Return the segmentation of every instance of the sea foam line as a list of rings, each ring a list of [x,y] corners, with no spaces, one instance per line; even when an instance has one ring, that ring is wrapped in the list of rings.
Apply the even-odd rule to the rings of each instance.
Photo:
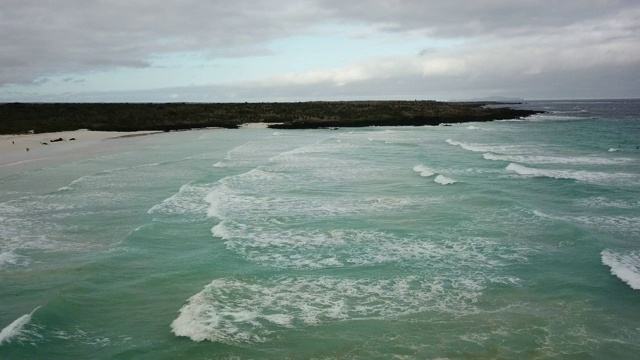
[[[538,148],[534,147],[525,145],[504,145],[490,144],[468,143],[456,141],[451,139],[447,139],[446,142],[453,146],[458,146],[465,150],[473,152],[481,152],[486,153],[488,152],[504,154],[519,154],[530,153]]]
[[[640,178],[637,174],[621,173],[596,172],[580,170],[568,170],[546,169],[534,168],[528,167],[515,163],[510,163],[506,168],[506,170],[523,176],[540,177],[545,177],[557,179],[567,179],[580,181],[588,183],[602,184],[607,185],[611,184],[622,185],[636,185]]]
[[[503,161],[532,164],[574,164],[597,165],[616,165],[634,162],[635,160],[631,158],[607,158],[592,156],[535,156],[513,155],[498,155],[489,152],[483,154],[483,158],[487,160]]]
[[[23,315],[4,328],[0,332],[0,345],[5,343],[9,343],[16,337],[22,334],[24,326],[30,322],[34,313],[42,306],[37,306],[32,312],[28,314]]]

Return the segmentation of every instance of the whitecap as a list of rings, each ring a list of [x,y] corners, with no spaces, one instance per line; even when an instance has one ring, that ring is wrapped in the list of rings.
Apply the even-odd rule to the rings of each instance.
[[[438,175],[433,181],[442,185],[448,185],[456,183],[457,181],[442,175]]]
[[[429,177],[435,174],[435,171],[428,167],[424,165],[421,164],[414,167],[413,170],[414,171],[420,174],[420,176],[425,177]]]
[[[24,333],[24,328],[31,320],[33,315],[41,306],[37,306],[32,312],[28,314],[23,315],[4,328],[0,332],[0,346],[4,343],[10,343],[13,339],[20,338]]]
[[[639,234],[640,232],[640,228],[636,225],[640,224],[640,217],[634,216],[588,216],[584,215],[580,216],[567,216],[547,214],[537,210],[534,210],[534,215],[543,218],[568,222],[587,227],[614,233]]]
[[[4,267],[13,266],[27,266],[30,261],[27,257],[20,255],[16,254],[12,251],[5,251],[0,253],[0,268]]]
[[[605,197],[599,196],[597,197],[593,197],[581,199],[576,201],[576,205],[583,206],[593,208],[610,208],[627,209],[631,209],[640,207],[640,200],[632,200],[610,199]]]
[[[210,187],[203,185],[198,185],[186,184],[180,187],[177,193],[150,208],[147,212],[148,214],[168,216],[185,215],[205,215],[207,212],[207,204],[204,200],[206,195],[211,191]]]
[[[627,284],[633,289],[640,290],[640,253],[634,252],[621,253],[606,249],[601,252],[601,259],[603,264],[610,267],[611,273]]]
[[[557,179],[567,179],[602,185],[622,185],[626,186],[637,185],[640,181],[640,176],[636,174],[621,173],[596,172],[580,170],[570,170],[544,169],[527,167],[516,163],[510,163],[505,170],[524,176],[533,177],[545,177]]]
[[[583,117],[574,116],[558,115],[554,115],[547,113],[543,114],[536,114],[526,117],[526,120],[531,121],[565,121],[584,120],[587,118]],[[557,113],[561,113],[559,112],[554,112]]]
[[[631,158],[606,158],[594,156],[543,156],[539,155],[535,156],[531,155],[500,155],[492,153],[484,153],[483,158],[487,160],[502,161],[531,164],[568,164],[601,165],[616,165],[634,162],[635,160]]]
[[[479,130],[488,131],[489,129],[481,127],[474,126],[472,125],[473,126],[469,126],[465,129],[472,130]]]
[[[509,154],[526,154],[534,151],[538,148],[526,145],[506,145],[492,144],[470,143],[455,141],[451,139],[447,139],[446,142],[451,145],[460,147],[465,150],[473,152],[481,152],[485,153],[488,152],[492,153]]]

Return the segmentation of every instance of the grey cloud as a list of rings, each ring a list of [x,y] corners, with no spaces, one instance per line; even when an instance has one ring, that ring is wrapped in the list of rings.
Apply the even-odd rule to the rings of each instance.
[[[316,31],[315,27],[324,24],[365,25],[372,29],[370,37],[382,32],[398,33],[411,32],[427,37],[464,40],[463,44],[452,50],[424,49],[415,58],[440,64],[454,58],[467,65],[463,72],[458,66],[455,73],[427,72],[382,74],[379,78],[364,76],[336,87],[332,81],[284,83],[267,88],[248,84],[217,85],[195,91],[180,89],[125,93],[134,97],[146,96],[157,101],[169,101],[165,93],[180,93],[180,100],[201,101],[232,100],[225,93],[252,99],[284,99],[298,96],[302,98],[393,96],[444,98],[465,96],[453,92],[469,92],[471,96],[499,94],[529,97],[515,92],[525,84],[531,96],[555,85],[559,90],[547,96],[569,97],[568,86],[586,97],[598,93],[587,91],[597,81],[611,83],[611,94],[640,94],[640,86],[635,78],[640,62],[640,2],[624,0],[586,0],[576,1],[542,0],[427,1],[391,0],[352,1],[336,0],[270,0],[256,1],[194,0],[172,1],[140,0],[101,0],[82,2],[74,0],[3,0],[0,10],[0,86],[10,83],[33,83],[58,74],[65,75],[121,67],[147,67],[155,57],[178,52],[196,52],[208,57],[240,57],[269,55],[271,50],[264,44],[271,40]],[[330,79],[340,69],[319,69],[319,73]],[[370,65],[367,74],[394,67]],[[87,97],[116,98],[121,95],[96,93]]]
[[[49,101],[94,102],[220,102],[344,100],[421,99],[431,99],[442,100],[480,97],[497,95],[529,99],[624,98],[631,94],[637,94],[640,87],[640,79],[634,78],[629,82],[629,74],[640,73],[640,64],[635,63],[622,66],[618,69],[601,66],[587,72],[579,70],[561,71],[552,71],[536,75],[503,73],[501,69],[472,76],[467,75],[422,77],[418,76],[402,76],[394,78],[377,78],[336,86],[329,82],[286,85],[265,85],[258,87],[248,84],[236,84],[171,88],[140,91],[100,92],[77,94],[63,94],[44,97],[36,94],[11,94],[11,100],[0,97],[0,101]],[[609,83],[605,94],[599,84]]]
[[[168,53],[197,51],[209,56],[252,56],[265,53],[260,44],[264,41],[294,33],[304,32],[316,12],[295,2],[267,1],[207,1],[187,0],[178,2],[160,1],[125,1],[121,0],[80,2],[70,0],[50,1],[24,0],[20,1],[6,1],[0,10],[0,85],[8,83],[27,83],[40,76],[66,72],[79,72],[119,67],[140,67],[149,66],[149,59],[155,55]]]
[[[463,37],[492,35],[507,36],[520,36],[534,33],[554,33],[576,24],[612,18],[630,12],[638,12],[639,5],[635,2],[623,0],[593,0],[571,1],[547,0],[525,0],[521,1],[501,0],[470,1],[462,0],[432,1],[394,0],[351,1],[332,0],[320,0],[321,4],[332,12],[335,17],[347,22],[356,20],[377,25],[381,30],[396,31],[421,31],[429,35],[441,37]]]

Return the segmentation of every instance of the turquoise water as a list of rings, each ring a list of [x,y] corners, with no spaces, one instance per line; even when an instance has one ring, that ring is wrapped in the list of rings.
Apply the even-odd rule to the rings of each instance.
[[[112,140],[105,149],[18,172],[0,168],[0,358],[241,359],[538,358],[636,358],[640,350],[640,127],[640,101],[580,102],[532,102],[520,106],[549,111],[525,120],[424,127],[286,131],[262,129],[188,131]]]

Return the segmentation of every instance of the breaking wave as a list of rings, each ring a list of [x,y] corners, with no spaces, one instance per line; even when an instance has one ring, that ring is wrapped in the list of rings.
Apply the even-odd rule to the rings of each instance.
[[[487,160],[504,161],[531,164],[572,164],[595,165],[614,165],[625,164],[636,161],[633,158],[607,158],[592,156],[540,156],[518,155],[499,155],[491,153],[484,153],[483,158]]]
[[[27,330],[26,332],[25,327],[31,320],[33,315],[41,306],[37,306],[31,313],[23,315],[4,328],[0,332],[0,346],[5,343],[9,343],[15,340],[22,340],[25,336],[29,335]]]
[[[156,215],[160,219],[166,220],[172,216],[180,216],[181,219],[186,217],[181,215],[192,215],[187,218],[199,220],[205,216],[207,212],[208,205],[205,200],[205,196],[211,191],[211,187],[204,185],[198,185],[186,184],[181,187],[177,193],[157,204],[148,210],[148,214]]]
[[[633,289],[640,290],[640,253],[636,252],[622,253],[606,249],[601,252],[601,257],[602,263],[610,268],[611,273],[627,284]]]
[[[278,332],[288,328],[300,328],[350,320],[377,319],[389,319],[429,310],[460,314],[474,311],[477,300],[485,286],[482,281],[472,278],[462,278],[450,279],[438,277],[427,279],[413,276],[387,279],[341,279],[329,277],[294,277],[272,278],[258,282],[230,279],[215,279],[200,292],[189,299],[171,325],[173,333],[197,341],[206,340],[231,344],[266,342]],[[512,281],[508,279],[495,279],[499,281]]]
[[[469,151],[474,152],[509,154],[525,154],[533,152],[538,147],[527,146],[529,145],[508,145],[488,144],[468,143],[456,141],[447,138],[446,142],[451,145],[460,147],[465,150]]]
[[[598,172],[579,170],[568,170],[546,169],[534,168],[528,167],[515,163],[510,163],[505,170],[524,176],[535,177],[544,177],[556,179],[566,179],[575,180],[587,183],[602,185],[611,185],[634,186],[640,184],[640,178],[637,174],[623,173],[618,173]]]
[[[418,173],[423,177],[429,177],[434,175],[435,173],[435,171],[428,167],[421,164],[414,167],[413,170]]]
[[[442,185],[448,185],[456,183],[456,180],[454,180],[445,176],[441,175],[438,175],[433,181]]]

